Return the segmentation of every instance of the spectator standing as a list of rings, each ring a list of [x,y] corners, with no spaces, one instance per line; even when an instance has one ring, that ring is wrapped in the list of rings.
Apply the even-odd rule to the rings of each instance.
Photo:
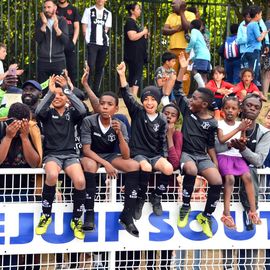
[[[178,58],[180,52],[184,52],[187,59],[188,55],[185,51],[188,45],[188,44],[185,38],[185,34],[189,31],[190,22],[196,18],[195,14],[186,10],[186,5],[185,1],[179,0],[172,0],[172,6],[173,12],[167,18],[164,26],[162,30],[163,35],[169,36],[170,40],[169,51],[173,52]],[[190,85],[190,76],[186,76],[188,79],[183,82],[183,89],[186,94],[188,94]],[[179,68],[179,63],[180,62],[176,61],[175,69],[177,73]]]
[[[243,61],[244,67],[253,69],[254,75],[254,81],[257,86],[261,86],[260,81],[259,83],[260,75],[260,59],[262,46],[262,42],[265,38],[268,33],[266,30],[266,27],[264,23],[263,23],[265,27],[264,30],[260,25],[259,21],[260,22],[262,18],[262,12],[261,8],[257,6],[254,6],[250,8],[249,14],[251,18],[251,20],[247,27],[247,46],[245,54],[243,56]],[[269,50],[268,46],[265,50],[265,51],[269,52]]]
[[[106,56],[109,45],[109,41],[108,32],[112,25],[112,17],[111,12],[104,7],[106,0],[97,0],[95,5],[85,9],[81,22],[82,22],[82,29],[83,33],[87,46],[88,57],[87,60],[88,64],[91,73],[95,70],[94,81],[90,78],[92,74],[90,74],[89,79],[89,84],[97,96],[99,96],[99,91],[102,77],[103,69],[105,64]]]
[[[191,32],[190,39],[188,46],[186,49],[186,52],[190,53],[192,49],[194,52],[193,62],[194,62],[192,70],[193,75],[199,87],[204,87],[206,82],[207,82],[207,75],[210,71],[211,67],[210,62],[210,53],[200,29],[202,25],[201,21],[196,19],[191,22],[190,25]]]
[[[137,97],[139,86],[141,79],[144,65],[147,61],[147,38],[149,33],[146,27],[143,28],[138,25],[137,20],[141,14],[141,8],[138,3],[134,2],[134,3],[126,5],[126,9],[128,12],[129,16],[126,21],[124,28],[124,60],[127,64],[129,72],[128,82],[131,89],[133,95]]]
[[[38,82],[42,84],[42,83],[47,82],[50,75],[55,74],[60,75],[65,67],[66,69],[66,64],[64,51],[65,47],[69,43],[68,32],[68,27],[65,19],[56,15],[57,6],[53,0],[45,0],[43,7],[43,12],[40,13],[40,18],[36,21],[35,28],[35,39],[38,45],[38,53],[37,72]],[[48,83],[45,83],[44,90],[44,96],[48,90]]]
[[[226,38],[224,43],[222,45],[219,50],[219,54],[224,58],[224,63],[226,75],[226,80],[230,83],[235,84],[240,82],[240,76],[241,58],[240,54],[239,47],[236,42],[238,28],[239,24],[231,24],[230,29],[231,35]]]
[[[245,52],[246,52],[247,46],[247,26],[249,23],[251,19],[249,13],[250,7],[248,7],[243,11],[242,15],[244,20],[241,22],[238,28],[237,33],[236,43],[239,47],[239,49],[241,60],[241,67],[245,66],[244,65],[242,57]]]
[[[68,73],[68,75],[70,78],[73,84],[75,84],[76,80],[77,65],[76,52],[76,46],[79,35],[80,27],[80,16],[78,11],[76,7],[71,4],[68,0],[58,0],[57,9],[57,15],[65,18],[68,26],[69,42],[65,48],[66,65]]]

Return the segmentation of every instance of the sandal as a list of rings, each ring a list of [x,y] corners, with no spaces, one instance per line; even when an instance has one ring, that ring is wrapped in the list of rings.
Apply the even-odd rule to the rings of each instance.
[[[222,215],[221,220],[227,228],[231,229],[236,230],[236,226],[233,219],[230,215],[228,216],[227,216],[223,214],[223,217]]]
[[[262,223],[261,219],[259,217],[257,212],[253,212],[249,211],[248,216],[252,223],[257,225],[261,225]]]

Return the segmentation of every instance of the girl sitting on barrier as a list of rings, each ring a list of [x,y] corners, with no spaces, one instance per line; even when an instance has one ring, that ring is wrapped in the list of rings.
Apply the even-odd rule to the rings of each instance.
[[[249,138],[242,136],[246,130],[251,125],[251,120],[247,119],[243,119],[242,122],[236,120],[240,111],[240,106],[237,97],[225,97],[223,100],[222,109],[225,116],[224,120],[219,121],[218,126],[218,139],[221,144],[227,143],[229,146],[229,150],[222,152],[217,155],[219,170],[224,180],[224,211],[221,220],[225,226],[231,229],[237,229],[233,219],[230,214],[230,199],[233,189],[235,180],[234,176],[240,176],[245,186],[250,206],[250,210],[248,215],[253,224],[261,224],[261,221],[256,211],[254,189],[249,168],[243,159],[240,151],[230,146],[230,139],[240,139],[245,141]]]

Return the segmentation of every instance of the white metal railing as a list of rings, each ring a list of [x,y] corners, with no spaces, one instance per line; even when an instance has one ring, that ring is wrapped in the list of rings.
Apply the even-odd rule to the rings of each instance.
[[[27,254],[27,249],[24,255],[11,255],[2,253],[0,257],[0,266],[2,262],[3,269],[21,269],[29,269],[26,267],[33,267],[30,269],[62,269],[66,268],[87,269],[136,269],[142,267],[146,267],[151,270],[154,266],[160,269],[228,269],[237,267],[237,269],[270,269],[270,251],[262,249],[251,250],[252,246],[247,246],[248,250],[232,249],[223,249],[217,250],[205,249],[196,249],[196,246],[188,250],[168,250],[144,251],[147,245],[142,247],[142,251],[117,251],[113,250],[104,252],[99,251],[97,252],[92,248],[85,250],[85,252],[73,252],[57,254],[56,250],[51,252],[51,254]],[[40,204],[40,196],[46,172],[42,169],[0,169],[1,174],[0,179],[0,199],[3,205],[26,203],[30,205],[34,203]],[[98,178],[96,202],[104,204],[123,202],[123,192],[124,180],[120,172],[118,180],[106,181],[106,176],[104,168],[98,170]],[[54,207],[57,207],[57,203],[70,203],[72,200],[72,184],[62,171],[58,183],[58,194],[56,198]],[[168,191],[163,195],[163,202],[175,203],[181,201],[181,178],[176,171],[169,185]],[[269,197],[268,184],[265,177],[270,173],[270,168],[257,170],[261,181],[260,190],[260,202],[269,202]],[[205,194],[207,187],[203,178],[198,178],[193,200],[197,202],[203,202],[206,198]],[[240,185],[238,181],[232,196],[232,202],[239,202],[239,197],[238,193]],[[155,185],[159,173],[155,173],[149,185],[148,194]]]

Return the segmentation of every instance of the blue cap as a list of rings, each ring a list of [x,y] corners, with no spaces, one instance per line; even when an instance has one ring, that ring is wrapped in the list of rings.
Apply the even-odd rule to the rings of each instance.
[[[33,80],[29,80],[25,82],[24,83],[22,86],[22,90],[26,85],[30,84],[31,85],[39,91],[41,92],[42,90],[41,86],[37,81]]]

